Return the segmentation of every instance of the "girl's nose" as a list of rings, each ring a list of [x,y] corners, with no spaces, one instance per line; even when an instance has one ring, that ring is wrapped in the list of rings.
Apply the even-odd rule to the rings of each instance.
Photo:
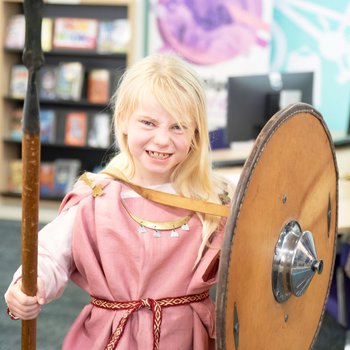
[[[158,129],[154,136],[153,140],[155,144],[160,145],[168,145],[170,142],[170,135],[169,131],[165,130],[160,128],[161,129]]]

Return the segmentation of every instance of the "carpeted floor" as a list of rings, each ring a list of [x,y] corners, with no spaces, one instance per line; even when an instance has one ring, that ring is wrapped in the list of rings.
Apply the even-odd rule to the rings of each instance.
[[[10,320],[6,313],[6,307],[3,296],[12,277],[13,273],[20,263],[21,236],[20,238],[21,226],[20,222],[10,221],[0,221],[0,288],[0,350],[12,350],[21,349],[21,322]],[[37,350],[57,350],[61,348],[61,344],[64,336],[79,311],[88,301],[89,297],[81,292],[75,285],[70,284],[61,298],[44,307],[42,312],[37,322]],[[316,342],[313,350],[344,350],[345,331],[331,316],[326,313]],[[148,350],[146,349],[134,349],[137,350]]]
[[[14,350],[21,349],[21,321],[13,321],[6,315],[6,307],[3,296],[6,291],[13,274],[19,265],[21,260],[21,223],[13,221],[0,221],[0,239],[1,243],[0,248],[0,295],[0,350]],[[62,340],[74,319],[81,309],[89,300],[89,296],[86,295],[77,287],[71,282],[67,288],[63,296],[59,299],[44,307],[37,321],[37,350],[56,350],[61,349]]]

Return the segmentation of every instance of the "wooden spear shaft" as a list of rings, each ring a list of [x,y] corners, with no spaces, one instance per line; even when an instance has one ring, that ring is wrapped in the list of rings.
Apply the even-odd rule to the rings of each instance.
[[[24,293],[31,296],[35,296],[37,291],[37,275],[38,229],[39,195],[40,144],[39,100],[38,99],[36,81],[36,72],[42,65],[44,61],[41,45],[41,28],[43,5],[43,0],[23,0],[24,12],[26,24],[26,30],[25,43],[22,60],[28,70],[28,78],[27,91],[23,111],[22,162],[23,183],[22,186],[22,289]],[[22,350],[36,350],[36,320],[30,320],[22,321]]]

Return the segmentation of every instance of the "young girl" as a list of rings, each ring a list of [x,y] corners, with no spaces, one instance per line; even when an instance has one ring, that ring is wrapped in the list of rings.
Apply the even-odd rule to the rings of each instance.
[[[186,205],[176,204],[179,199],[189,198],[200,207],[215,203],[217,207],[227,209],[228,196],[233,190],[225,181],[211,173],[206,108],[203,85],[191,68],[179,58],[169,54],[160,54],[144,58],[125,73],[115,95],[115,112],[114,119],[115,133],[120,151],[101,174],[84,174],[61,204],[59,216],[40,231],[39,235],[38,288],[37,296],[29,297],[21,292],[21,269],[17,271],[5,297],[12,318],[31,319],[38,316],[41,306],[60,296],[70,279],[91,295],[91,302],[81,311],[64,340],[63,349],[161,349],[202,350],[214,348],[215,324],[214,306],[208,297],[210,287],[215,283],[225,220],[216,214],[204,214]]]

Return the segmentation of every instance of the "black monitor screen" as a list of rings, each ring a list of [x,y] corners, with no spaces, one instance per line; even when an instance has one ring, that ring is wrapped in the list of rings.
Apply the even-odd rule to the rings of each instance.
[[[292,103],[301,102],[307,103],[312,105],[313,83],[313,72],[302,72],[300,73],[273,73],[265,75],[245,76],[230,77],[228,80],[228,96],[227,123],[226,134],[228,143],[255,139],[269,118],[279,110]]]

